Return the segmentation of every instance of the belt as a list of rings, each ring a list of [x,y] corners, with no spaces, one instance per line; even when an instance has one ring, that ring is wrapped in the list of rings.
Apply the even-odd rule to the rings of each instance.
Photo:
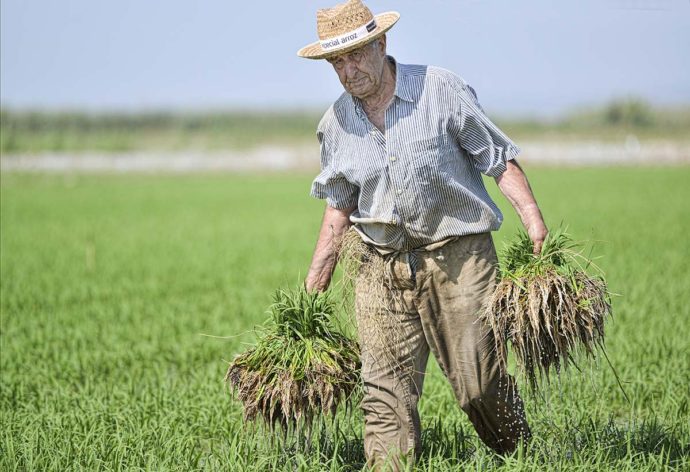
[[[461,236],[452,236],[442,240],[425,245],[410,249],[400,250],[382,247],[371,244],[367,244],[370,248],[374,249],[377,253],[385,259],[388,259],[387,264],[391,267],[397,259],[401,257],[405,258],[410,271],[410,276],[413,281],[415,281],[418,268],[418,254],[435,250],[453,241],[455,241],[461,238]],[[391,274],[393,269],[389,266],[390,272]]]

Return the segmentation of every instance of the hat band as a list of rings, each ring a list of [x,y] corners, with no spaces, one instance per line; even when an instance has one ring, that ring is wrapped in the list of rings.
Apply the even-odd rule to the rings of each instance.
[[[350,43],[359,40],[368,36],[376,29],[377,26],[375,18],[371,22],[357,29],[345,33],[339,36],[320,41],[321,47],[324,51],[327,51],[341,48]]]

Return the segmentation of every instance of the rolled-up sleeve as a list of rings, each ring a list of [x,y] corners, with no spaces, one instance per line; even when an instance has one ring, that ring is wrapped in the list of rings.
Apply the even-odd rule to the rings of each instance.
[[[468,84],[461,83],[453,86],[455,102],[451,111],[451,129],[460,146],[472,157],[474,167],[487,176],[498,177],[506,170],[506,162],[514,158],[520,153],[520,149],[486,116],[478,101],[475,91]]]
[[[338,209],[352,208],[358,204],[359,189],[356,185],[350,182],[337,170],[332,158],[332,150],[324,136],[323,132],[318,131],[317,135],[320,145],[320,153],[321,171],[314,180],[311,187],[310,196],[321,199],[326,199],[327,204],[332,207]]]

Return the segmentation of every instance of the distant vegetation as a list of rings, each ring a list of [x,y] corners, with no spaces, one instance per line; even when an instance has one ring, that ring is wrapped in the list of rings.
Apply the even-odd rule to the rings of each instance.
[[[519,136],[539,137],[543,138],[551,136],[562,138],[572,137],[578,139],[586,138],[611,139],[623,138],[629,134],[634,134],[642,138],[687,139],[690,134],[690,106],[668,107],[654,107],[642,100],[629,98],[613,101],[602,107],[577,110],[571,112],[559,119],[551,121],[525,120],[496,120],[508,131]]]
[[[190,113],[147,112],[139,113],[104,113],[17,111],[4,109],[1,113],[1,149],[3,153],[52,151],[97,151],[112,152],[138,150],[150,151],[161,150],[212,150],[251,147],[264,144],[292,144],[315,139],[315,129],[320,115],[312,112],[284,112],[280,113],[262,112]]]
[[[103,152],[140,151],[207,151],[253,147],[261,145],[315,144],[315,129],[321,115],[320,111],[269,112],[242,112],[238,111],[197,113],[150,112],[134,113],[51,112],[2,109],[0,119],[0,148],[3,153],[95,151]],[[612,102],[601,108],[572,112],[557,120],[504,119],[496,118],[496,122],[512,137],[534,139],[620,139],[631,133],[641,138],[656,137],[668,139],[685,139],[690,129],[690,107],[670,109],[655,108],[639,99],[626,99]]]

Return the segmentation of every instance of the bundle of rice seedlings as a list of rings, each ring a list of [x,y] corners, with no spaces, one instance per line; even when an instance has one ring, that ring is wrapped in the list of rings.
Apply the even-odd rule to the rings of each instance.
[[[604,355],[604,323],[607,316],[611,314],[611,296],[601,272],[582,252],[581,246],[573,241],[562,227],[550,232],[543,244],[541,254],[533,255],[533,244],[528,235],[523,231],[502,249],[501,257],[500,280],[482,316],[492,329],[502,366],[506,370],[507,342],[511,345],[519,372],[525,376],[533,389],[537,388],[541,379],[547,379],[551,371],[558,373],[570,364],[575,364],[573,355],[580,350],[593,359],[599,349]]]
[[[229,366],[225,379],[242,403],[245,422],[260,417],[272,428],[277,424],[283,427],[308,425],[309,429],[313,421],[321,415],[334,414],[339,404],[353,402],[360,384],[360,365],[358,344],[338,330],[336,311],[329,292],[311,294],[302,287],[293,290],[277,290],[270,308],[270,319],[263,329],[262,335],[254,347],[236,357]]]

